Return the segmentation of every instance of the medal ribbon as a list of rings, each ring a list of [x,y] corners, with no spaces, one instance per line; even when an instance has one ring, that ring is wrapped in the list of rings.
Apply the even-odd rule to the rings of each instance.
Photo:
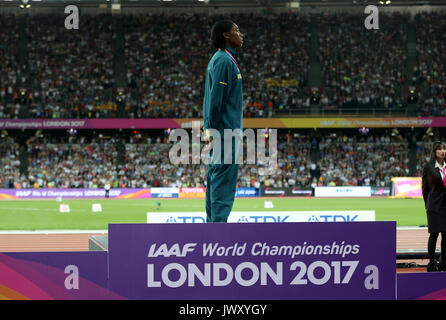
[[[235,59],[230,52],[226,49],[225,50],[225,51],[230,57],[234,62],[236,64],[239,71],[240,73],[239,65]]]

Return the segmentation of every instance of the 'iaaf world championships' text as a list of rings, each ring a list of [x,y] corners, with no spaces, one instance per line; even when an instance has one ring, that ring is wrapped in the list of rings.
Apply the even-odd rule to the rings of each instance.
[[[355,255],[359,253],[361,247],[357,244],[346,244],[345,241],[339,242],[334,241],[330,244],[321,245],[321,244],[314,245],[310,244],[305,241],[300,245],[269,245],[266,243],[257,242],[251,245],[249,251],[252,256],[288,256],[293,259],[297,256],[338,255],[344,257],[351,254]],[[196,251],[197,243],[186,243],[180,247],[178,243],[169,246],[165,243],[158,245],[156,243],[149,246],[148,257],[157,257],[161,256],[168,257],[172,256],[181,257],[185,257],[187,253]],[[218,243],[203,243],[202,248],[202,256],[243,256],[247,251],[248,243],[236,243],[230,246],[222,246]]]

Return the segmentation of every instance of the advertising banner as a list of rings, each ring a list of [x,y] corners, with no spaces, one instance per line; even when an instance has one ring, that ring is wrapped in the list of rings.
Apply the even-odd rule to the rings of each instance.
[[[261,191],[263,197],[284,197],[286,192],[285,189],[286,188],[280,188],[266,187],[262,187]]]
[[[346,117],[335,117],[313,118],[304,117],[300,118],[247,118],[243,119],[244,128],[355,128],[374,128],[427,127],[446,127],[446,117],[403,117],[381,118],[374,117],[370,118]],[[185,128],[192,128],[192,122],[198,122],[202,125],[204,120],[197,118],[193,119],[163,119],[145,118],[143,119],[117,118],[115,119],[0,119],[0,129],[59,129],[57,130],[74,128],[75,129],[152,129]]]
[[[55,199],[61,197],[71,199],[90,199],[105,198],[105,189],[0,189],[0,200],[3,199]],[[151,189],[112,188],[109,192],[109,198],[123,199],[151,198]]]
[[[206,212],[147,212],[147,223],[206,223]]]
[[[371,190],[371,197],[387,197],[391,195],[391,188],[389,187],[373,187],[372,185]]]
[[[258,118],[247,118],[242,121],[245,128],[365,128],[383,128],[416,127],[442,127],[446,126],[446,117],[399,117],[385,118],[373,117],[369,118],[361,117],[326,117],[322,118],[304,117],[298,118],[270,118],[266,119]]]
[[[260,189],[252,188],[237,188],[235,197],[255,197],[260,196]]]
[[[313,192],[312,189],[304,189],[293,187],[295,188],[287,187],[280,188],[276,187],[262,187],[261,190],[261,195],[264,197],[281,197],[294,196],[294,197],[298,196],[303,197],[311,197]]]
[[[375,211],[278,211],[252,212],[246,211],[240,212],[232,211],[228,218],[228,223],[260,223],[273,222],[277,223],[288,222],[347,222],[370,221],[375,221]],[[147,223],[206,223],[206,212],[147,212]]]
[[[392,180],[393,186],[393,196],[397,198],[422,198],[422,182],[420,177],[392,177],[391,182]]]
[[[108,290],[107,268],[107,252],[23,252],[18,253],[0,253],[0,299],[25,300],[81,300],[126,299]]]
[[[260,212],[231,212],[228,218],[228,222],[233,222],[237,223],[246,222],[345,222],[368,221],[375,221],[375,211],[272,211]]]
[[[175,121],[175,119],[0,119],[0,129],[55,129],[59,130],[64,129],[142,129],[156,129],[179,128],[181,127],[181,122]]]
[[[110,290],[129,299],[180,300],[236,300],[353,299],[395,299],[396,295],[396,222],[370,222],[342,223],[251,223],[227,224],[223,223],[201,224],[109,224],[109,278]]]
[[[338,186],[340,187],[315,187],[315,197],[371,197],[371,186],[355,187],[344,187]]]
[[[206,188],[180,188],[179,191],[179,198],[200,198],[204,199],[205,197],[206,192]]]
[[[179,196],[179,188],[166,188],[160,187],[158,188],[150,188],[152,198],[178,198]]]
[[[289,195],[292,196],[309,197],[311,197],[313,194],[313,190],[311,189],[302,189],[294,187],[295,188],[291,188],[290,193]],[[286,191],[286,195],[288,196],[288,194]]]

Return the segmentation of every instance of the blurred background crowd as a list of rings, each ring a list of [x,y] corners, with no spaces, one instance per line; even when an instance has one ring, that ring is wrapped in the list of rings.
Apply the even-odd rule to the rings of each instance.
[[[81,29],[70,33],[63,27],[65,16],[42,14],[25,16],[20,19],[13,15],[2,14],[0,21],[0,118],[201,118],[206,66],[214,51],[210,45],[209,32],[214,21],[223,17],[205,14],[172,14],[151,14],[83,16]],[[380,30],[364,29],[363,15],[344,13],[302,14],[291,12],[242,13],[231,16],[244,35],[244,46],[239,52],[239,63],[243,77],[244,118],[266,118],[307,114],[312,104],[343,115],[354,109],[357,114],[370,114],[371,108],[380,108],[390,115],[404,113],[411,96],[418,116],[445,116],[446,70],[444,55],[446,48],[446,12],[420,12],[413,16],[397,12],[380,14]],[[2,132],[0,148],[0,188],[101,188],[108,182],[114,187],[138,188],[155,187],[205,187],[207,166],[203,164],[175,165],[167,160],[172,144],[165,133],[146,131],[136,134],[122,134],[116,130],[108,133],[69,134]],[[337,186],[390,186],[392,176],[419,176],[434,136],[420,139],[423,134],[418,131],[401,135],[389,129],[368,134],[342,130],[315,134],[306,130],[278,131],[277,167],[271,175],[262,175],[258,165],[243,163],[239,170],[238,186],[292,187]]]
[[[18,118],[22,108],[24,116],[36,118],[162,118],[201,117],[206,65],[214,51],[210,46],[209,31],[214,21],[222,17],[203,14],[145,14],[114,17],[110,15],[86,16],[82,18],[82,29],[70,33],[63,26],[65,16],[40,14],[29,16],[20,24],[13,15],[2,15],[0,22],[0,118]],[[414,15],[416,30],[410,29],[410,15],[398,13],[380,13],[380,30],[369,30],[364,27],[363,15],[347,13],[305,14],[294,13],[236,14],[230,17],[239,25],[246,41],[239,53],[239,63],[243,76],[245,117],[270,117],[286,113],[304,113],[315,100],[325,109],[347,114],[352,107],[358,112],[370,112],[371,108],[379,108],[391,112],[405,112],[411,86],[415,86],[414,100],[417,104],[417,115],[444,115],[446,75],[442,54],[445,50],[445,29],[446,13],[441,11],[430,13],[425,12]],[[408,46],[413,36],[416,47],[413,70],[409,70]],[[320,70],[309,70],[312,60],[319,64]],[[311,91],[315,82],[318,88],[317,98]],[[117,88],[122,88],[121,101],[117,101]]]
[[[0,149],[1,161],[0,186],[7,188],[100,188],[109,182],[113,187],[134,188],[161,187],[205,187],[207,166],[202,160],[200,164],[192,164],[191,153],[187,164],[174,164],[169,155],[174,143],[169,141],[168,136],[146,132],[121,138],[117,134],[88,136],[56,136],[43,134],[27,138],[23,145],[28,155],[26,162],[26,174],[20,172],[21,161],[19,156],[20,144],[18,137],[4,137]],[[253,187],[257,185],[268,187],[297,187],[308,188],[316,186],[391,186],[391,177],[420,176],[422,168],[427,159],[433,138],[428,136],[423,142],[412,143],[410,137],[390,132],[376,134],[364,135],[333,131],[325,135],[303,135],[296,132],[279,132],[277,138],[277,164],[270,174],[262,174],[263,165],[249,163],[247,156],[247,140],[244,141],[244,154],[239,173],[238,187]],[[410,173],[410,153],[414,151],[414,167]]]

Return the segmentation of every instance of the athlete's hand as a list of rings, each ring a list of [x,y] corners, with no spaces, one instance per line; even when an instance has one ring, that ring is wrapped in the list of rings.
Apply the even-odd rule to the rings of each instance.
[[[209,129],[204,132],[204,135],[203,140],[204,140],[206,144],[202,151],[204,152],[208,152],[212,149],[213,145],[213,139],[210,135]]]

